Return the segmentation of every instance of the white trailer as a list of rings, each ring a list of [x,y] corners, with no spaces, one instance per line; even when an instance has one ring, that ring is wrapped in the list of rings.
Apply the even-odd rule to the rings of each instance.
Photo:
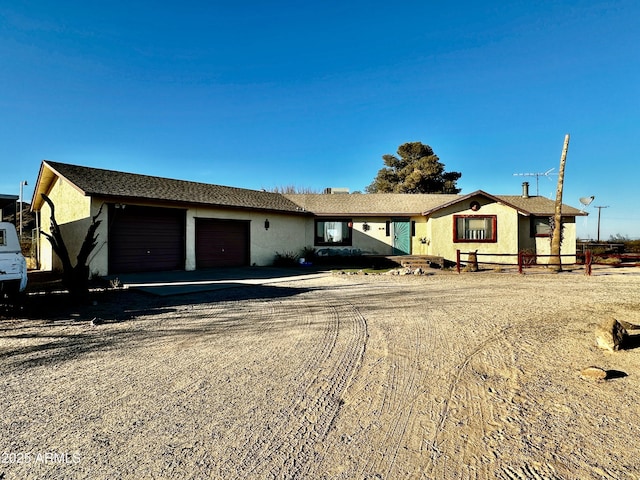
[[[0,222],[0,301],[14,298],[26,289],[27,283],[27,268],[26,261],[22,254],[19,240],[14,224],[7,222]]]

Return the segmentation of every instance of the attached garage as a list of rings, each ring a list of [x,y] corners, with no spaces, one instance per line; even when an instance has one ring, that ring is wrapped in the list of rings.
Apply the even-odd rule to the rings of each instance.
[[[223,267],[248,266],[250,253],[249,246],[249,221],[205,218],[195,218],[195,239],[196,269]]]
[[[68,236],[67,246],[72,257],[76,256],[93,217],[102,213],[96,232],[97,243],[88,260],[89,273],[95,277],[129,273],[213,268],[271,264],[277,251],[296,251],[304,243],[306,223],[313,216],[311,212],[279,193],[253,190],[115,171],[43,160],[31,205],[34,212],[39,212],[43,232],[51,229],[51,209],[40,194],[45,194],[55,203],[57,220]],[[43,270],[60,270],[61,264],[47,241],[39,243],[40,261]],[[271,220],[274,228],[265,227],[267,219]]]
[[[185,236],[186,210],[180,209],[111,204],[109,210],[109,256],[109,274],[139,272],[178,270],[183,270],[185,263]]]

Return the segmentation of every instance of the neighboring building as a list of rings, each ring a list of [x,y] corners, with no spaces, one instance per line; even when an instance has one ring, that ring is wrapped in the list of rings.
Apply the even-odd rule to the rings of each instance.
[[[140,271],[189,270],[215,267],[272,264],[276,253],[301,252],[303,248],[313,247],[319,255],[436,255],[455,261],[457,249],[487,253],[516,253],[522,250],[544,254],[549,252],[549,218],[553,215],[555,202],[542,197],[530,197],[525,189],[521,196],[498,196],[479,191],[466,195],[418,194],[281,194],[148,176],[45,161],[41,165],[31,209],[41,214],[41,228],[48,232],[50,227],[50,211],[40,194],[45,193],[54,203],[55,215],[73,259],[79,249],[92,217],[99,213],[98,244],[89,259],[90,272],[96,276]],[[563,205],[563,254],[574,255],[576,242],[575,217],[585,213]],[[43,270],[60,269],[59,263],[46,240],[41,242],[40,259]]]
[[[7,218],[9,214],[5,212],[5,209],[10,210],[12,215],[11,218],[15,218],[15,213],[17,210],[17,202],[19,198],[17,195],[0,194],[0,222],[5,220],[5,215]],[[6,208],[10,206],[14,207],[10,209],[8,208]]]

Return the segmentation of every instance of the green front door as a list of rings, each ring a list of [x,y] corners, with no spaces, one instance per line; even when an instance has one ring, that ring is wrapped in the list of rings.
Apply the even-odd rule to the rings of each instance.
[[[393,220],[393,255],[407,255],[411,253],[411,249],[410,222],[407,220]]]

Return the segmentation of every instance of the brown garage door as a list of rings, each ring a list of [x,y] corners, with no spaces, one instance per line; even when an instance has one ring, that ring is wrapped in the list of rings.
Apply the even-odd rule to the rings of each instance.
[[[205,268],[226,267],[245,266],[249,264],[249,221],[196,218],[196,268],[200,269]]]
[[[109,224],[109,274],[152,271],[183,270],[185,255],[185,223],[186,215],[184,210],[127,205],[125,208],[116,208],[113,204],[110,208]]]

